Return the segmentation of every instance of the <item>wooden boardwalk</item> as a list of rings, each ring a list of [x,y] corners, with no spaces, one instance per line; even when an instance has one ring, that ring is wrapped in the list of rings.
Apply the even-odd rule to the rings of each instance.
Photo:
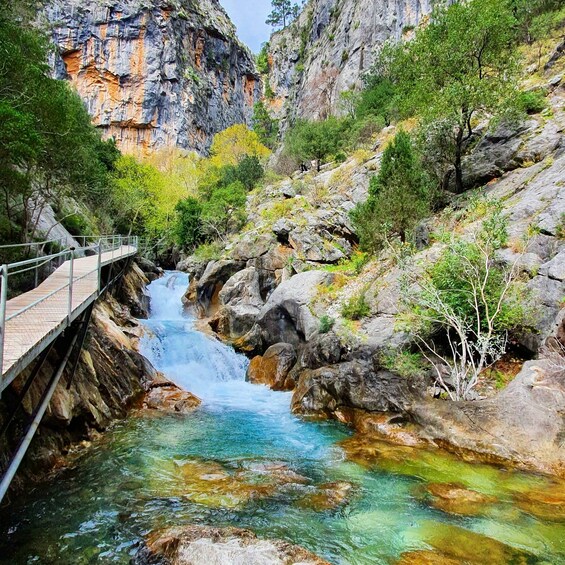
[[[99,257],[97,253],[87,257],[75,258],[73,262],[72,292],[69,292],[70,284],[70,260],[65,261],[56,271],[34,289],[7,301],[2,370],[2,377],[0,381],[0,392],[4,390],[20,372],[95,301],[99,294]],[[111,251],[102,253],[100,257],[101,267],[137,254],[137,247],[130,245],[122,245]]]

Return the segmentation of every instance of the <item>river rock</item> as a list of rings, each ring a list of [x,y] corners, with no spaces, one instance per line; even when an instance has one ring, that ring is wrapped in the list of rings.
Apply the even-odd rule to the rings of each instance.
[[[456,514],[468,516],[475,516],[483,514],[488,508],[489,505],[496,502],[496,498],[478,492],[467,488],[462,485],[447,483],[431,483],[426,486],[426,492],[431,495],[430,504],[435,508],[452,514]]]
[[[201,277],[196,283],[195,290],[197,306],[199,314],[203,317],[211,315],[217,308],[219,304],[218,297],[220,291],[227,280],[237,272],[245,267],[245,263],[241,261],[226,260],[210,261]]]
[[[139,551],[133,561],[134,565],[154,565],[158,564],[179,565],[328,565],[330,564],[302,547],[280,540],[260,540],[252,531],[231,527],[223,528],[189,525],[159,530],[149,535],[143,548]]]
[[[228,279],[219,293],[219,302],[221,306],[215,318],[211,323],[214,330],[218,333],[232,340],[239,338],[247,333],[252,328],[261,309],[264,304],[261,294],[258,270],[251,266],[238,272]]]
[[[289,373],[296,361],[296,351],[293,345],[286,343],[278,343],[268,348],[263,356],[256,356],[251,361],[247,371],[247,379],[254,384],[264,384],[275,390],[292,390],[295,384],[293,380],[288,378]]]
[[[167,412],[188,413],[201,404],[201,400],[191,393],[182,389],[172,382],[160,375],[160,377],[154,380],[151,384],[149,390],[145,395],[143,408],[157,410]]]
[[[293,276],[275,289],[261,310],[257,321],[263,341],[266,346],[281,342],[289,343],[296,346],[312,338],[318,332],[319,322],[310,309],[310,304],[316,293],[319,285],[329,284],[334,276],[324,271],[307,271]]]
[[[384,370],[375,370],[371,362],[357,360],[312,370],[306,369],[301,372],[292,400],[292,410],[296,413],[319,413],[326,414],[333,413],[341,407],[357,408],[371,412],[388,412],[405,413],[414,401],[423,396],[424,383],[417,380],[409,380]]]

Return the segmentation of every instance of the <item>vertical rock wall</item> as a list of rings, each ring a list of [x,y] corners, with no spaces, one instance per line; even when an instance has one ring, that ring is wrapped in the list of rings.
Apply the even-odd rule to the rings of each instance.
[[[165,146],[177,146],[202,153],[208,149],[214,134],[236,123],[250,123],[254,104],[261,94],[261,86],[252,55],[237,39],[234,26],[217,0],[95,0],[88,2],[77,0],[51,0],[41,15],[41,23],[48,26],[55,44],[54,69],[56,78],[69,79],[85,102],[95,124],[102,129],[105,138],[114,137],[120,149],[126,152],[150,152]]]
[[[284,30],[274,34],[271,38],[269,52],[271,68],[268,82],[275,96],[271,101],[271,109],[275,115],[283,120],[304,117],[311,119],[323,118],[332,113],[339,112],[339,94],[349,89],[361,87],[364,73],[371,67],[375,59],[375,54],[383,43],[390,39],[408,38],[432,10],[432,0],[310,0],[297,20]]]

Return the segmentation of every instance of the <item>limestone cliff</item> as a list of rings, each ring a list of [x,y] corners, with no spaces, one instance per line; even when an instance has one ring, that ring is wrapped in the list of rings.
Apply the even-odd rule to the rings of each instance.
[[[362,86],[363,74],[373,65],[375,52],[387,40],[410,36],[414,29],[432,9],[433,0],[310,0],[297,20],[290,26],[272,36],[269,47],[270,72],[269,84],[274,96],[271,100],[271,108],[279,118],[306,117],[312,119],[325,117],[330,113],[338,110],[339,94],[349,89]]]
[[[94,122],[107,138],[114,137],[120,149],[126,152],[149,152],[165,146],[176,146],[201,152],[206,151],[214,134],[236,123],[250,123],[253,105],[262,90],[252,55],[237,39],[235,28],[217,0],[98,0],[87,5],[79,0],[51,0],[39,19],[49,27],[56,49],[53,62],[55,77],[69,79],[85,102]]]

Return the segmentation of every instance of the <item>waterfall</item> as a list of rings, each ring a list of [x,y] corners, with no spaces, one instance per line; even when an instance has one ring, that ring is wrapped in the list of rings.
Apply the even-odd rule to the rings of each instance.
[[[265,387],[252,385],[244,381],[249,361],[244,355],[238,354],[230,347],[213,338],[202,333],[195,329],[194,324],[195,320],[183,310],[182,297],[188,285],[188,275],[177,272],[167,272],[165,276],[151,283],[148,287],[151,303],[151,313],[149,319],[143,322],[148,330],[141,343],[141,352],[152,362],[155,367],[180,386],[200,397],[206,405],[218,408],[225,407],[248,409],[256,412],[275,411],[288,416],[289,394],[274,393]]]

